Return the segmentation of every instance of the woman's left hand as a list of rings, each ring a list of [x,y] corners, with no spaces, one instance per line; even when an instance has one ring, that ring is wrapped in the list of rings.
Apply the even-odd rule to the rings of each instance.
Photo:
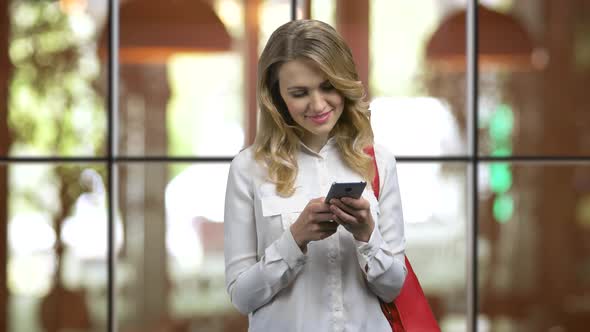
[[[355,239],[359,241],[368,242],[374,228],[374,221],[371,214],[369,201],[363,198],[356,199],[347,197],[345,197],[338,199],[330,199],[330,211],[335,215],[335,221],[341,225],[353,235]]]

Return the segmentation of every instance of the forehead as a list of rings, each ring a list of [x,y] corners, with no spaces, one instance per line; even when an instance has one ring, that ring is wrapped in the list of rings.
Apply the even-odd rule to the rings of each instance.
[[[284,87],[295,86],[307,86],[321,83],[326,80],[326,76],[312,61],[306,60],[301,60],[297,59],[286,62],[279,67],[278,75],[279,81]]]

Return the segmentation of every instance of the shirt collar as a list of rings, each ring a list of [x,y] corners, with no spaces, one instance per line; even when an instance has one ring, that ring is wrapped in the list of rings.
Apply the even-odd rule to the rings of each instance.
[[[324,157],[326,153],[336,147],[336,140],[334,137],[330,137],[325,144],[318,153],[314,151],[306,145],[300,139],[300,143],[302,150],[310,154],[317,156]]]

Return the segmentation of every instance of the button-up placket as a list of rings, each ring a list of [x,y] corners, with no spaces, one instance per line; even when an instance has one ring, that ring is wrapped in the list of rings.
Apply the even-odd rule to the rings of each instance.
[[[324,196],[326,195],[329,188],[329,176],[327,172],[326,164],[326,160],[323,157],[319,156],[316,159],[316,172],[319,182],[319,196]]]
[[[326,253],[328,260],[326,285],[329,291],[329,299],[330,297],[329,309],[331,313],[330,317],[333,332],[340,332],[344,331],[344,305],[342,279],[341,270],[342,272],[342,259],[340,251],[340,230],[335,234],[324,240],[326,244]],[[329,170],[329,156],[334,148],[332,138],[318,153],[303,145],[308,154],[312,156],[315,168],[314,173],[319,185],[317,189],[317,197],[326,196],[334,179]]]
[[[340,249],[339,232],[338,232],[327,239],[328,241],[328,274],[330,288],[331,307],[333,326],[334,327],[333,331],[343,331],[343,321],[344,317],[343,312],[343,307],[341,270],[341,260]]]
[[[328,269],[328,282],[331,302],[330,300],[331,319],[334,332],[340,332],[344,330],[343,296],[342,292],[341,263],[339,232],[326,239],[327,243]],[[320,196],[325,196],[330,188],[332,180],[329,170],[327,157],[331,148],[330,144],[326,144],[320,152],[316,154],[316,166],[320,187]]]

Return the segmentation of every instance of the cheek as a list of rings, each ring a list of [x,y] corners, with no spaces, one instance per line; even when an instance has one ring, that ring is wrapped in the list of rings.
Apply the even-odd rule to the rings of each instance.
[[[329,103],[334,107],[341,108],[343,105],[344,101],[343,97],[338,94],[337,94],[330,96],[329,101]]]
[[[291,101],[286,102],[286,105],[288,110],[292,117],[298,116],[304,113],[305,111],[305,107],[304,103],[297,101],[289,100]]]

